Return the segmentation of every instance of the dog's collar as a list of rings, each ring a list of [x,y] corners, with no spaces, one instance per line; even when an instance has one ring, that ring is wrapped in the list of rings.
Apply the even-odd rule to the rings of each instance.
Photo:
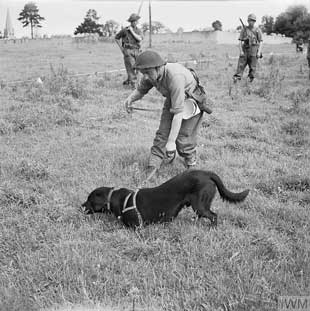
[[[112,187],[109,192],[108,194],[107,201],[107,210],[110,211],[111,209],[111,201],[110,203],[112,196],[112,195],[114,191],[114,187]]]
[[[143,219],[140,212],[139,211],[137,207],[136,200],[137,195],[139,191],[139,189],[138,189],[134,192],[132,192],[127,195],[125,199],[123,204],[123,208],[121,213],[123,214],[131,210],[136,210],[136,213],[138,218],[139,226],[137,227],[142,227],[143,223]],[[133,193],[133,205],[126,208],[128,201],[132,195]]]

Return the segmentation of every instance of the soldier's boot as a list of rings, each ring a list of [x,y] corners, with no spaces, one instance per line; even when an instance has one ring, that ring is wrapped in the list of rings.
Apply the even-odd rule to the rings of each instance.
[[[233,78],[233,82],[236,83],[236,82],[241,80],[241,77],[238,75],[234,75]]]

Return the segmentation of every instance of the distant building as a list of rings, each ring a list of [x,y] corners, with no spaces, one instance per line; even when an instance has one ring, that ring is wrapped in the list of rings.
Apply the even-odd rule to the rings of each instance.
[[[10,16],[9,9],[7,9],[6,23],[5,24],[4,33],[3,37],[6,38],[11,39],[9,38],[14,38],[14,30],[12,24],[11,18]]]

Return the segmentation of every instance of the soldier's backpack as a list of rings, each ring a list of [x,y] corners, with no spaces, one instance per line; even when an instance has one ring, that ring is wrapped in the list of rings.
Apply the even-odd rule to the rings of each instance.
[[[206,92],[204,88],[200,83],[199,79],[194,69],[190,68],[188,68],[192,74],[197,83],[196,88],[191,92],[186,92],[186,95],[191,98],[193,98],[196,102],[200,110],[209,114],[213,113],[212,112],[212,111],[209,106],[208,108],[207,100],[207,96]]]

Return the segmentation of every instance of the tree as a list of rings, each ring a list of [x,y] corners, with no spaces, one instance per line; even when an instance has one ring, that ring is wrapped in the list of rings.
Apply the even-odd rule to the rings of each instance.
[[[89,19],[91,19],[93,21],[97,21],[101,18],[97,15],[97,11],[93,9],[89,9],[86,14],[86,18]]]
[[[218,20],[217,20],[213,22],[212,25],[213,29],[216,31],[217,30],[222,31],[222,23]]]
[[[274,32],[274,17],[266,15],[262,17],[262,24],[261,26],[262,32],[267,34],[268,35],[269,35]]]
[[[158,21],[152,21],[151,28],[151,33],[154,34],[158,33],[163,32],[164,28],[165,30],[166,28],[163,23],[162,23]],[[149,31],[149,23],[143,23],[142,26],[142,32],[145,33]]]
[[[100,17],[97,16],[97,14],[96,10],[91,9],[87,11],[87,12],[83,22],[78,26],[74,32],[74,35],[81,34],[85,34],[96,33],[100,35],[98,36],[103,36],[103,25],[96,22],[98,21]]]
[[[290,6],[285,12],[280,14],[276,19],[274,26],[274,32],[282,34],[289,37],[293,37],[295,40],[301,38],[306,39],[310,34],[310,15],[306,7],[302,5],[297,5],[295,6]]]
[[[37,6],[34,2],[30,2],[26,4],[25,4],[24,8],[20,14],[18,20],[22,22],[23,26],[23,27],[27,27],[30,23],[31,31],[31,37],[33,40],[33,31],[34,27],[36,27],[41,28],[40,21],[45,20],[45,18],[40,16],[39,14],[39,10]]]
[[[119,23],[113,20],[107,20],[103,27],[103,31],[104,35],[110,37],[116,34],[119,28]]]

